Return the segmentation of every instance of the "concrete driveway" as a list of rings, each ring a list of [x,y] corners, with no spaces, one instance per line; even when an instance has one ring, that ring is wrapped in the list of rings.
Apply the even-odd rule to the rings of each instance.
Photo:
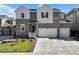
[[[57,55],[70,55],[75,54],[73,55],[78,54],[79,54],[79,42],[74,40],[74,39],[69,38],[63,39],[54,39],[42,38],[38,38],[37,41],[34,51],[34,54],[49,54],[47,55],[51,54],[54,55],[52,54]]]

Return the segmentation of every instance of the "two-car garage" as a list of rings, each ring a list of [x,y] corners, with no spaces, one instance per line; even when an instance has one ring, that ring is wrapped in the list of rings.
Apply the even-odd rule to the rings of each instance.
[[[68,28],[58,28],[60,29],[56,28],[39,28],[38,32],[39,30],[39,32],[38,36],[41,37],[50,37],[54,38],[61,37],[70,37],[70,29]]]

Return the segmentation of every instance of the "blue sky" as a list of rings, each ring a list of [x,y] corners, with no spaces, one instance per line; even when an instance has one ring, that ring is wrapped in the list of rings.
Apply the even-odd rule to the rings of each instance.
[[[30,9],[36,9],[43,5],[44,4],[0,4],[0,15],[6,15],[10,17],[15,17],[16,16],[14,11],[19,7],[23,5],[24,6],[29,8]],[[61,10],[63,12],[67,13],[73,8],[78,8],[79,6],[79,4],[48,4],[49,7],[53,8],[57,8]]]

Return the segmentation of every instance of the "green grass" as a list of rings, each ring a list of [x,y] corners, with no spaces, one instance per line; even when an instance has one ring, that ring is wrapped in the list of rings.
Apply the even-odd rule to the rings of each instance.
[[[27,52],[31,51],[32,47],[32,42],[19,42],[15,43],[8,43],[0,44],[0,52]]]

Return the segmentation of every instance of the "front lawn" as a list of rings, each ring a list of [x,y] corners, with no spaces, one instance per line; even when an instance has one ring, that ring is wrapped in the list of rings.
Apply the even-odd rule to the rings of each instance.
[[[32,47],[32,42],[18,42],[16,43],[6,43],[0,44],[0,52],[5,52],[3,53],[8,52],[27,52],[31,51]]]

